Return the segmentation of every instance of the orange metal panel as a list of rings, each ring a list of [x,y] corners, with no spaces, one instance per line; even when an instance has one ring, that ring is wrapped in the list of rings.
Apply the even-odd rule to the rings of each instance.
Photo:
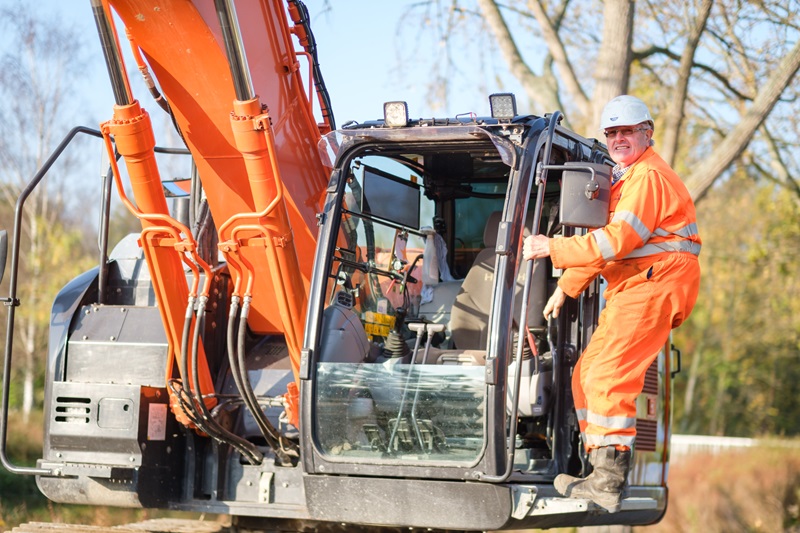
[[[163,92],[170,104],[189,148],[193,152],[215,221],[220,224],[235,214],[255,211],[257,203],[252,196],[244,162],[234,143],[230,120],[235,94],[212,0],[199,1],[194,4],[184,1],[113,0],[112,5],[142,50]],[[320,208],[328,173],[321,163],[315,147],[320,135],[312,115],[293,49],[282,3],[275,1],[262,1],[236,5],[255,90],[272,117],[278,163],[287,191],[287,213],[299,259],[297,275],[304,287],[308,286],[316,241],[316,214]],[[243,253],[261,275],[256,276],[249,324],[258,333],[278,333],[283,331],[279,309],[274,302],[275,286],[269,273],[264,251],[248,250]]]

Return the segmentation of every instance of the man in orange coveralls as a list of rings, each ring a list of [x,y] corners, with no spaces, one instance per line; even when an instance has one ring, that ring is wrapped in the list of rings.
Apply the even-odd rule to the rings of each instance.
[[[700,271],[698,260],[701,243],[696,224],[695,208],[687,189],[674,171],[651,147],[654,123],[646,105],[636,97],[624,95],[613,99],[605,106],[601,118],[610,156],[614,161],[608,224],[581,236],[550,239],[543,235],[528,236],[524,241],[523,256],[526,260],[550,256],[554,267],[565,269],[557,288],[545,307],[544,314],[558,316],[567,295],[576,299],[599,273],[607,280],[606,304],[592,338],[575,367],[572,379],[574,401],[584,443],[594,470],[585,480],[561,473],[555,480],[555,488],[564,495],[573,498],[590,499],[610,512],[617,512],[626,482],[635,437],[636,399],[642,390],[646,371],[668,339],[669,333],[689,316],[698,294]]]

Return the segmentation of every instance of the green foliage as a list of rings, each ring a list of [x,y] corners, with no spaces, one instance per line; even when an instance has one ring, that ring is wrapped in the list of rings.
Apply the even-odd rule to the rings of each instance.
[[[198,518],[195,514],[142,509],[126,509],[97,506],[84,506],[52,503],[41,494],[36,486],[34,477],[12,474],[0,467],[0,530],[6,531],[22,523],[31,521],[93,525],[114,525],[132,523],[151,518],[163,517]],[[8,439],[8,450],[10,459],[14,464],[27,466],[35,465],[37,459],[42,456],[43,422],[41,411],[33,411],[28,422],[24,423],[20,413],[12,412],[9,418]]]
[[[703,272],[700,297],[689,321],[676,332],[676,341],[684,351],[684,369],[691,368],[676,383],[677,415],[680,431],[747,436],[768,434],[797,435],[800,430],[800,285],[797,275],[800,239],[800,199],[786,189],[763,183],[758,184],[733,175],[722,187],[718,187],[699,207],[698,223],[704,243],[700,258]]]

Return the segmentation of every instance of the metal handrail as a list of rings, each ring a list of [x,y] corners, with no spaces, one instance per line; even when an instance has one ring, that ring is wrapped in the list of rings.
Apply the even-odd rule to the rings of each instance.
[[[7,458],[7,438],[10,382],[13,345],[15,314],[15,308],[19,306],[20,302],[17,297],[17,282],[19,274],[19,261],[20,239],[22,225],[23,207],[29,196],[42,180],[55,162],[78,134],[87,134],[102,139],[104,135],[98,130],[82,126],[78,126],[70,130],[18,197],[15,209],[14,227],[12,237],[10,274],[9,285],[9,297],[0,299],[8,308],[8,312],[2,382],[2,399],[0,405],[0,464],[10,472],[14,474],[27,475],[45,475],[50,476],[61,475],[57,468],[44,468],[26,467],[15,465]],[[189,150],[156,147],[155,151],[160,153],[177,154],[188,154]]]
[[[102,138],[101,131],[85,127],[79,126],[72,129],[61,142],[19,196],[16,203],[11,253],[11,265],[9,287],[9,297],[1,299],[8,308],[8,312],[3,373],[3,381],[2,402],[0,406],[0,462],[10,473],[26,475],[56,475],[56,469],[27,467],[18,466],[11,463],[7,456],[7,428],[10,380],[13,345],[15,308],[21,304],[17,298],[17,280],[19,272],[19,255],[23,210],[26,200],[42,180],[51,167],[77,134],[83,133]]]
[[[513,470],[514,458],[516,447],[517,416],[521,383],[521,369],[524,341],[524,335],[519,334],[515,357],[516,365],[510,410],[510,419],[508,436],[506,464],[503,474],[499,475],[481,475],[479,480],[490,482],[505,482],[510,476]],[[531,172],[535,172],[536,185],[538,185],[537,196],[531,230],[532,235],[538,234],[543,206],[547,177],[547,165],[540,163],[531,167]],[[544,149],[543,160],[549,164],[555,130],[561,119],[562,115],[560,111],[555,111],[550,117]],[[527,324],[527,310],[530,294],[530,282],[533,272],[534,260],[528,260],[526,267],[526,282],[523,289],[520,324]]]

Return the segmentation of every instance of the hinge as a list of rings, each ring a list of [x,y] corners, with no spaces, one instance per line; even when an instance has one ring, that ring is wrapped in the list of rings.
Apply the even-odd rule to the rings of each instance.
[[[509,230],[510,224],[504,220],[499,223],[495,252],[499,255],[510,255],[510,232]]]

